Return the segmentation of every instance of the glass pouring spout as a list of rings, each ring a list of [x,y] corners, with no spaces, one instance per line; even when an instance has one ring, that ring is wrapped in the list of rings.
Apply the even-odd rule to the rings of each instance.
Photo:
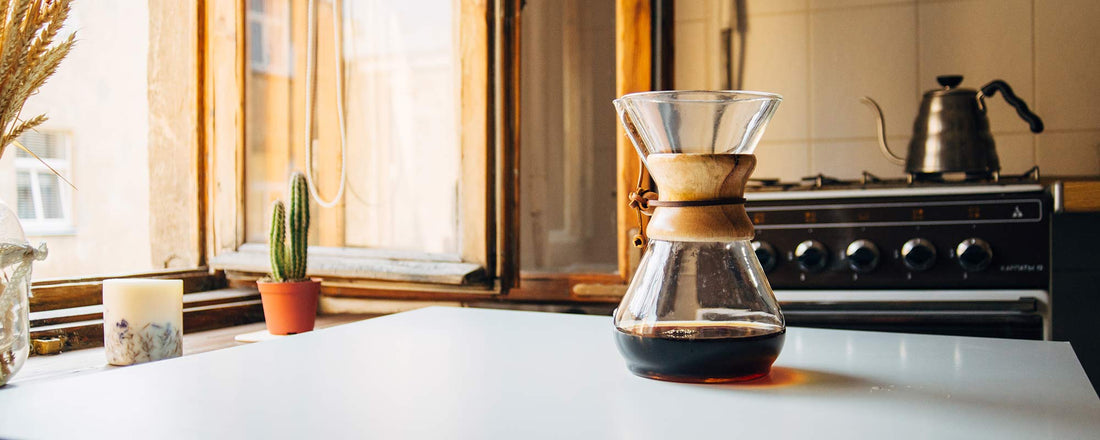
[[[667,91],[630,94],[614,101],[621,122],[661,193],[656,199],[635,200],[634,204],[652,215],[645,232],[651,239],[614,318],[617,344],[631,371],[643,377],[686,382],[729,382],[755,379],[767,375],[782,346],[786,328],[779,306],[752,248],[753,226],[744,209],[744,187],[756,163],[753,151],[782,98],[776,94],[734,91]]]

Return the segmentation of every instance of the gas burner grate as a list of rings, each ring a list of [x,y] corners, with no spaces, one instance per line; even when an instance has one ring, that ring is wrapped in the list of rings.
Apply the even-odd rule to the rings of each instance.
[[[1014,175],[1000,176],[1000,181],[1019,182],[1038,182],[1040,179],[1040,170],[1039,166],[1033,166],[1032,168],[1020,175]]]
[[[860,178],[847,180],[819,173],[815,175],[802,177],[797,181],[784,181],[773,178],[751,178],[748,187],[752,191],[785,191],[831,189],[884,188],[922,187],[937,186],[959,186],[989,184],[1011,184],[1038,183],[1040,176],[1039,166],[1035,166],[1021,174],[1012,174],[1002,175],[998,173],[982,174],[967,174],[959,179],[950,179],[951,175],[935,174],[924,174],[893,178],[881,177],[868,171],[862,171]]]
[[[850,181],[846,181],[822,174],[816,174],[818,175],[802,177],[801,180],[803,186],[811,186],[815,188],[821,188],[825,186],[830,186],[851,185],[855,182]]]

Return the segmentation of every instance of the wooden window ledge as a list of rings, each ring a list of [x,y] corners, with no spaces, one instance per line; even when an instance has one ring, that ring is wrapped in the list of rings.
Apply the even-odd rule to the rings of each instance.
[[[120,368],[106,364],[104,348],[98,347],[65,352],[55,355],[40,355],[30,357],[7,386],[17,386],[35,381],[63,378]],[[237,335],[263,330],[266,325],[262,322],[184,334],[183,347],[184,356],[237,346],[246,344],[234,340]],[[316,328],[320,329],[378,316],[359,314],[333,314],[317,316]]]
[[[367,249],[320,247],[309,247],[309,272],[310,276],[349,279],[363,279],[462,286],[482,282],[485,278],[485,272],[481,266],[445,256],[408,252]],[[270,270],[270,258],[267,245],[257,244],[244,244],[235,252],[222,253],[213,258],[212,267],[222,270],[266,275]]]

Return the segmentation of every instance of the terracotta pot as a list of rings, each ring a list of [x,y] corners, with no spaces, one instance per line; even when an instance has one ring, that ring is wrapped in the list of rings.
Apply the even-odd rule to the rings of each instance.
[[[272,335],[283,335],[313,331],[321,283],[320,279],[296,282],[256,282],[261,295],[267,329]]]

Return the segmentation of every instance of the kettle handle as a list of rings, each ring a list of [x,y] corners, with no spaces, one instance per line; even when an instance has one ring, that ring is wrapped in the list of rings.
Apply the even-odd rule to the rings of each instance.
[[[1016,109],[1018,115],[1029,124],[1031,132],[1036,133],[1041,133],[1044,129],[1044,125],[1039,116],[1031,112],[1027,104],[1018,97],[1007,83],[1002,80],[997,79],[982,87],[981,91],[984,96],[992,97],[996,92],[1000,91],[1005,100]]]

